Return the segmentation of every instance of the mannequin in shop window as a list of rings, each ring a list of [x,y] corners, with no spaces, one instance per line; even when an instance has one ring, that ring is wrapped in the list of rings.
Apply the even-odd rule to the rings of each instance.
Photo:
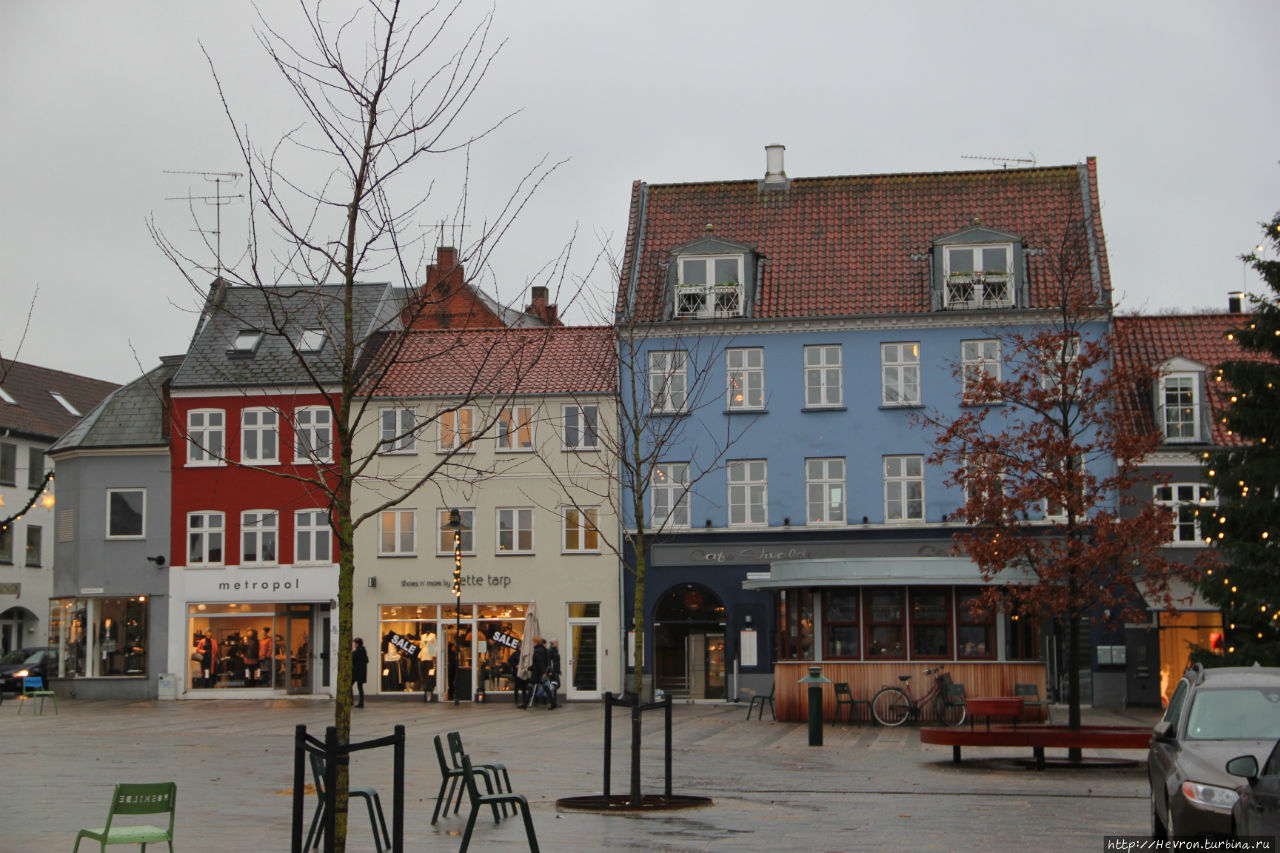
[[[259,673],[264,664],[268,669],[268,683],[270,679],[270,668],[273,657],[272,638],[271,640],[270,626],[264,626],[261,633],[259,643]]]
[[[251,629],[244,641],[242,654],[246,687],[256,687],[260,676],[260,646],[259,639],[256,629]]]

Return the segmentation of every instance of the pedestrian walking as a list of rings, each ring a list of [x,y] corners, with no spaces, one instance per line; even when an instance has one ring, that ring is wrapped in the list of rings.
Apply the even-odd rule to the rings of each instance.
[[[367,677],[369,658],[363,642],[362,638],[355,638],[352,654],[352,681],[358,690],[359,696],[358,702],[355,707],[364,708],[364,687]]]
[[[529,696],[522,707],[526,709],[540,697],[545,695],[545,680],[549,671],[549,654],[542,636],[535,636],[534,642],[529,680],[532,686]]]
[[[558,704],[557,695],[559,686],[561,682],[561,658],[557,639],[552,638],[548,649],[549,663],[549,675],[548,679],[550,692],[549,697],[550,701],[549,709],[555,709]]]

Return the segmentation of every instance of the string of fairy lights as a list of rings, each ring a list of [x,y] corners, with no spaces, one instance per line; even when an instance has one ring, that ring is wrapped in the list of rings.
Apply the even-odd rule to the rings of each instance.
[[[51,470],[46,472],[40,484],[32,490],[31,496],[25,505],[13,515],[0,521],[0,531],[7,531],[12,523],[18,521],[38,503],[46,509],[50,509],[54,506],[55,500],[53,493],[48,489],[54,478],[54,472]],[[0,498],[0,506],[4,505],[2,496]]]

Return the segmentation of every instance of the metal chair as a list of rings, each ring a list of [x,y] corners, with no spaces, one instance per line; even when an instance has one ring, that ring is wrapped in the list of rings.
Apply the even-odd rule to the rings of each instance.
[[[39,704],[33,713],[42,714],[45,700],[51,699],[57,716],[58,710],[55,691],[44,687],[43,680],[40,676],[25,676],[23,680],[23,689],[19,699],[18,713],[20,714],[27,700],[39,699]]]
[[[521,811],[525,827],[531,853],[540,853],[527,799],[524,795],[512,793],[494,793],[491,786],[486,794],[481,795],[475,780],[479,773],[473,769],[469,756],[465,754],[461,755],[464,783],[471,802],[471,808],[459,853],[463,853],[467,850],[479,811],[486,805],[492,807],[495,825],[499,822],[499,805],[505,808],[508,803]],[[488,786],[488,776],[485,782]]]
[[[1020,696],[1024,698],[1024,708],[1031,707],[1044,707],[1045,721],[1051,723],[1051,705],[1048,701],[1040,699],[1038,685],[1034,684],[1015,684],[1015,696]]]
[[[487,763],[481,764],[473,763],[473,769],[483,775],[494,793],[514,793],[506,766],[498,763]],[[458,772],[462,771],[462,758],[466,753],[461,740],[460,732],[454,731],[447,734],[447,739],[454,769]],[[503,804],[502,811],[503,818],[507,813],[507,804]],[[515,809],[513,805],[511,815],[515,815]],[[488,781],[491,774],[492,782]]]
[[[869,700],[853,698],[849,683],[838,682],[834,684],[835,696],[835,722],[841,722],[844,715],[842,708],[848,707],[848,722],[852,723],[856,721],[857,715],[857,706],[866,705],[868,720],[871,715],[871,704]]]
[[[101,830],[82,829],[77,835],[73,852],[77,851],[81,840],[85,838],[98,842],[103,852],[108,845],[131,844],[141,844],[144,851],[149,843],[167,842],[171,853],[173,849],[172,845],[176,798],[176,782],[145,784],[116,784],[105,827]],[[169,817],[168,829],[150,824],[115,825],[116,815],[148,815],[167,813]]]
[[[776,687],[776,682],[767,696],[756,695],[751,698],[748,708],[747,720],[749,720],[754,709],[758,708],[757,718],[761,720],[766,703],[771,711],[772,718],[776,721],[776,709],[774,704]]]
[[[391,841],[377,790],[371,787],[349,787],[348,800],[359,798],[366,800],[376,852],[391,851]],[[308,834],[303,846],[304,851],[312,848],[314,839],[314,846],[319,847],[323,831],[322,823],[326,799],[324,786],[325,772],[325,760],[322,755],[312,752],[310,756],[315,789],[319,799]]]

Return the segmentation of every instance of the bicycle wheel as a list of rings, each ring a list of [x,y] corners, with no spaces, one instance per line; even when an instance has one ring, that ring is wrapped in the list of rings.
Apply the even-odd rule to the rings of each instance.
[[[872,700],[872,713],[877,722],[881,725],[889,727],[895,727],[904,723],[910,715],[911,706],[910,699],[904,691],[895,687],[884,687],[875,694]]]
[[[935,699],[935,713],[937,717],[945,726],[958,726],[966,719],[966,707],[963,701],[955,700],[947,701],[946,696],[940,695]]]

